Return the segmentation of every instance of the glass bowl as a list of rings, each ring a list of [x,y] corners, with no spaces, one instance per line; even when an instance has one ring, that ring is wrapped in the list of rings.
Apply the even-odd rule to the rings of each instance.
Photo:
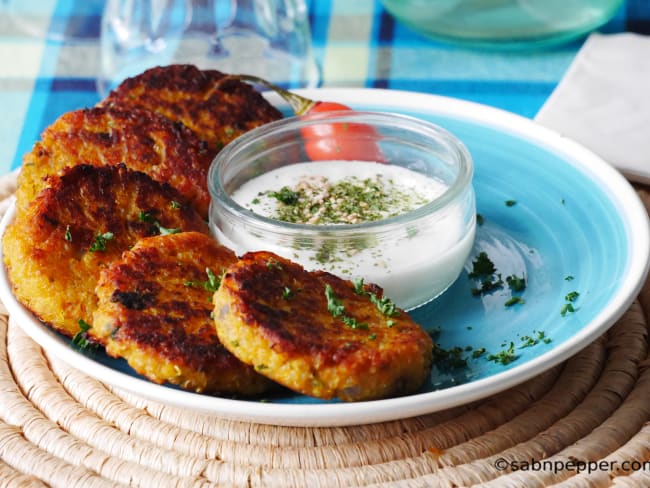
[[[391,15],[419,33],[436,40],[473,47],[500,50],[513,50],[545,48],[574,40],[588,33],[609,21],[623,4],[623,0],[438,0],[434,2],[427,0],[382,0],[382,4]]]
[[[472,185],[473,161],[463,143],[444,129],[422,120],[393,113],[338,111],[284,119],[253,129],[226,146],[213,161],[208,176],[208,185],[211,196],[210,227],[217,239],[240,255],[248,251],[267,250],[297,262],[309,270],[322,269],[347,279],[363,278],[366,283],[377,283],[398,306],[407,310],[423,305],[441,294],[457,279],[472,248],[476,224],[475,196]]]

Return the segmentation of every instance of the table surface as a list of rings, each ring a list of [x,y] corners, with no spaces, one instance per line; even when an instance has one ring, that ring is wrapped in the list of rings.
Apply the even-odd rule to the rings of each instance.
[[[501,108],[532,118],[556,86],[581,46],[582,40],[544,51],[511,53],[480,51],[451,46],[429,40],[398,22],[384,10],[378,0],[312,0],[307,2],[316,59],[321,71],[321,86],[370,87],[397,89],[431,93],[469,100]],[[20,166],[22,156],[38,138],[43,129],[66,111],[93,105],[99,100],[95,81],[99,66],[98,39],[102,1],[46,0],[0,1],[0,108],[0,175]],[[650,3],[646,0],[628,0],[611,21],[599,30],[606,33],[627,32],[650,33]],[[28,20],[30,25],[53,31],[79,29],[75,41],[61,42],[34,35],[21,20]],[[9,16],[10,7],[19,11]]]

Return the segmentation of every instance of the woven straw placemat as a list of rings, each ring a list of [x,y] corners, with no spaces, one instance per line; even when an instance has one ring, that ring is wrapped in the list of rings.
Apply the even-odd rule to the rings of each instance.
[[[292,428],[244,423],[158,404],[104,385],[45,352],[0,309],[0,486],[104,487],[111,486],[170,487],[199,486],[288,487],[386,486],[447,487],[473,486],[536,487],[560,486],[581,487],[619,486],[650,487],[650,359],[648,355],[648,314],[650,310],[650,284],[646,284],[637,300],[608,333],[564,363],[519,386],[479,402],[425,416],[371,425],[331,428]],[[0,178],[0,199],[6,199],[14,191],[15,177]],[[650,209],[650,194],[645,188],[637,189],[645,204]]]

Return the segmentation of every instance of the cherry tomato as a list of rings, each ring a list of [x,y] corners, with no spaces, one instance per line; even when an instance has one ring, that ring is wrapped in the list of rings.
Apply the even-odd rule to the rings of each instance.
[[[358,160],[384,162],[384,158],[378,145],[380,137],[372,127],[363,124],[336,122],[330,122],[321,124],[310,124],[301,130],[301,134],[305,142],[305,150],[307,157],[314,161],[333,160]],[[336,102],[316,101],[301,96],[277,86],[263,79],[249,75],[227,75],[220,82],[230,79],[246,81],[266,87],[278,93],[291,107],[296,115],[308,118],[315,117],[327,118],[327,113],[331,112],[352,111],[350,107]]]
[[[378,135],[372,127],[363,124],[342,122],[329,122],[321,124],[311,124],[302,129],[301,133],[305,143],[305,152],[312,161],[335,160],[383,161],[383,156],[378,146]],[[327,102],[321,101],[314,104],[304,115],[307,119],[312,118],[327,118],[327,113],[346,111],[351,111],[350,107],[334,102]]]

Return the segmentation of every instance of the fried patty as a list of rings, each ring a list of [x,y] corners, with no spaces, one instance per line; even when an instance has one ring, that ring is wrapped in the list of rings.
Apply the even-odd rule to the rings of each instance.
[[[106,97],[102,104],[124,107],[139,107],[157,112],[172,120],[181,122],[191,129],[203,140],[207,142],[211,151],[215,154],[226,144],[240,135],[255,127],[281,118],[282,114],[247,83],[231,80],[222,84],[218,82],[226,75],[216,70],[201,70],[192,65],[170,65],[150,69],[124,81]]]
[[[46,184],[46,176],[59,174],[66,167],[78,164],[113,165],[124,163],[127,167],[146,173],[155,180],[172,185],[193,204],[203,217],[207,218],[209,195],[207,188],[207,174],[212,158],[206,144],[182,124],[176,123],[154,112],[136,109],[126,111],[115,108],[103,107],[78,110],[64,114],[43,132],[41,140],[24,156],[22,169],[18,179],[17,206],[20,211],[24,210]]]
[[[251,364],[262,374],[287,387],[303,394],[325,399],[336,397],[346,401],[368,400],[410,393],[418,389],[429,375],[432,361],[432,341],[429,335],[403,311],[384,298],[380,287],[359,285],[322,271],[309,272],[299,265],[268,252],[246,253],[238,262],[228,268],[214,297],[214,312],[216,329],[223,344],[244,363]]]
[[[207,226],[201,217],[173,187],[155,181],[143,173],[129,170],[123,165],[98,167],[90,165],[78,165],[67,169],[61,177],[52,177],[45,188],[32,203],[7,229],[3,239],[4,259],[16,298],[44,322],[66,335],[73,337],[80,329],[79,321],[91,322],[96,306],[95,287],[100,270],[107,266],[141,238],[171,232],[191,230],[208,233]]]
[[[134,370],[156,383],[168,382],[196,392],[249,395],[264,392],[272,383],[249,366],[242,363],[223,347],[217,336],[212,319],[212,296],[224,269],[237,261],[235,254],[204,234],[193,232],[185,232],[176,234],[151,237],[139,241],[131,250],[125,251],[120,259],[101,271],[96,291],[98,302],[90,335],[106,346],[106,352],[111,356],[125,358]]]

